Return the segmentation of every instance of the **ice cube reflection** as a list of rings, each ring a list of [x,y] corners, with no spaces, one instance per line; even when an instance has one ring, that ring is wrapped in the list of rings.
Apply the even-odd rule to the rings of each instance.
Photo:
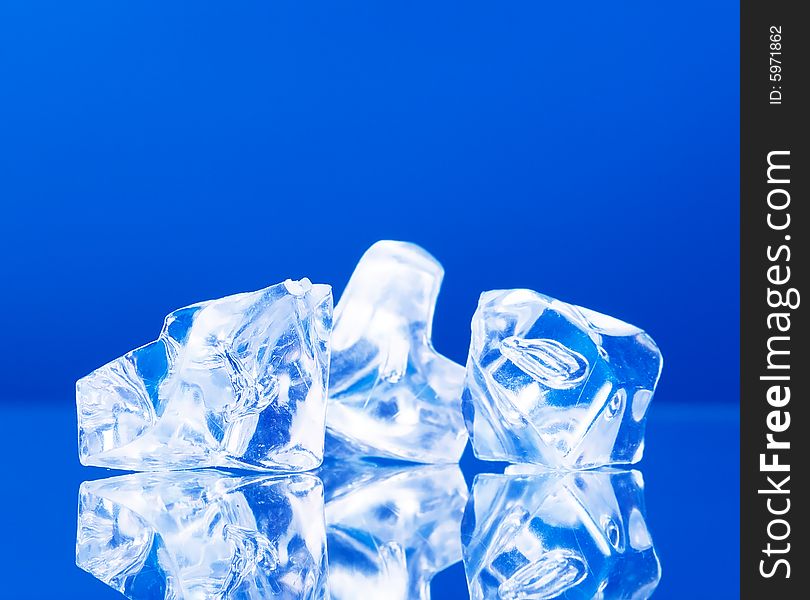
[[[532,598],[601,599],[648,598],[659,582],[661,570],[645,520],[642,475],[637,471],[541,472],[527,466],[510,466],[504,475],[481,474],[476,477],[471,497],[465,510],[462,533],[465,568],[471,598],[475,600]]]
[[[82,483],[80,488],[76,552],[77,565],[131,599],[248,599],[275,598],[292,600],[328,598],[326,575],[327,564],[322,483],[317,477],[307,474],[239,476],[214,470],[161,473],[141,473]]]
[[[359,461],[344,463],[327,463],[321,470],[326,490],[326,519],[330,569],[329,586],[332,600],[355,600],[360,597],[370,600],[428,600],[430,596],[430,582],[435,574],[461,560],[460,524],[468,493],[463,476],[457,465],[425,466],[382,466]]]

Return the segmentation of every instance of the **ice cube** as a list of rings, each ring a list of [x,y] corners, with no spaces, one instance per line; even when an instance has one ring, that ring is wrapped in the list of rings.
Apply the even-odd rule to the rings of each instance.
[[[323,452],[332,304],[331,287],[312,284],[305,279],[295,282],[289,280],[256,292],[235,295],[186,307],[168,314],[158,339],[107,364],[76,382],[80,461],[85,465],[134,470],[159,470],[219,466],[262,470],[277,469],[297,471],[315,468],[322,462]]]
[[[554,468],[579,469],[605,465],[637,462],[642,457],[646,414],[662,368],[662,357],[652,338],[638,328],[603,314],[562,302],[529,290],[516,289],[484,292],[472,321],[472,334],[463,395],[463,411],[475,454],[480,459],[545,465]]]
[[[464,375],[464,368],[436,352],[431,345],[431,328],[434,309],[443,273],[441,265],[419,246],[403,242],[382,241],[373,245],[362,257],[335,309],[327,422],[333,453],[385,457],[425,463],[457,462],[466,444],[467,434],[461,413],[460,398]]]

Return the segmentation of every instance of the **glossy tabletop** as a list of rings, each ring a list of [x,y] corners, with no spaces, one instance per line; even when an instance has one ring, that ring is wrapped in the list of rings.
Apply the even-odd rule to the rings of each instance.
[[[739,501],[739,428],[736,408],[711,405],[682,405],[657,402],[650,410],[645,459],[637,466],[645,482],[647,524],[661,563],[662,576],[653,597],[660,598],[704,597],[709,598],[733,598],[739,596]],[[122,474],[79,465],[76,454],[75,411],[68,399],[62,404],[13,403],[6,408],[9,442],[20,466],[9,466],[0,502],[6,519],[6,542],[1,549],[6,598],[116,598],[122,596],[75,565],[77,498],[80,483]],[[458,561],[436,574],[430,586],[433,599],[469,598],[462,562]],[[503,464],[477,462],[468,446],[460,464],[467,487],[479,472],[503,472]],[[362,495],[342,499],[341,511],[363,514]],[[328,499],[333,486],[331,472],[320,472]]]

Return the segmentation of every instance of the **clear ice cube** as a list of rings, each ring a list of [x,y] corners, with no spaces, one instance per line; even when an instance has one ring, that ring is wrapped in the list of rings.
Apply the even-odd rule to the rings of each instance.
[[[457,465],[440,465],[405,467],[385,467],[356,463],[333,463],[329,461],[321,471],[326,491],[326,512],[328,551],[330,568],[329,585],[332,600],[355,600],[359,598],[394,600],[430,600],[430,580],[438,572],[461,560],[460,529],[461,518],[468,495],[465,482]]]
[[[602,465],[635,463],[642,457],[647,410],[662,369],[662,357],[654,341],[640,329],[609,316],[562,302],[529,290],[517,289],[484,292],[472,321],[472,333],[463,398],[464,416],[476,456],[481,459],[545,465],[554,468],[588,468]]]
[[[425,463],[457,462],[466,444],[467,434],[461,414],[460,398],[464,375],[463,367],[437,353],[431,345],[432,318],[443,274],[443,268],[432,256],[416,245],[401,242],[382,241],[373,245],[362,257],[335,309],[327,423],[334,451],[338,455],[341,446],[349,446],[345,454],[385,457]]]
[[[638,471],[553,472],[521,474],[511,466],[504,475],[481,474],[476,477],[462,524],[462,540],[465,568],[471,600],[515,600],[531,598],[564,598],[568,600],[614,599],[642,599],[651,596],[661,577],[660,566],[646,522],[643,492],[643,479]]]
[[[234,598],[257,600],[267,598],[320,600],[328,598],[325,528],[323,512],[323,488],[319,478],[308,474],[237,476],[212,470],[159,473],[141,473],[82,483],[80,488],[76,552],[76,565],[133,600],[155,599],[198,600]]]
[[[332,304],[331,287],[312,284],[305,279],[281,283],[256,292],[239,294],[186,307],[168,314],[158,339],[107,364],[76,382],[80,461],[85,465],[135,470],[160,470],[216,466],[255,469],[308,470],[320,465],[323,452]]]

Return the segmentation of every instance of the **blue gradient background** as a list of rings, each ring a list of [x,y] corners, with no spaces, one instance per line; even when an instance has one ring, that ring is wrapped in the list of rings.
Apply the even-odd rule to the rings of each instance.
[[[459,362],[466,360],[470,318],[481,290],[525,286],[623,318],[650,331],[665,354],[665,369],[651,418],[660,415],[658,439],[650,432],[645,470],[652,531],[665,564],[659,597],[681,597],[688,589],[716,590],[702,597],[735,597],[737,589],[738,511],[739,136],[738,5],[702,2],[547,5],[537,2],[238,3],[86,2],[75,3],[8,0],[0,5],[0,310],[4,338],[0,348],[1,402],[14,443],[3,488],[3,511],[12,526],[0,556],[8,597],[109,598],[113,593],[72,565],[76,487],[102,472],[79,468],[75,455],[74,381],[99,365],[155,337],[166,312],[183,305],[300,276],[333,284],[338,295],[362,252],[377,239],[403,239],[421,244],[445,264],[446,276],[433,327],[436,348]],[[463,573],[458,565],[437,579],[436,598],[462,597]],[[693,535],[714,546],[690,558]],[[45,573],[49,584],[41,590],[30,580]],[[479,468],[467,454],[465,472]]]

